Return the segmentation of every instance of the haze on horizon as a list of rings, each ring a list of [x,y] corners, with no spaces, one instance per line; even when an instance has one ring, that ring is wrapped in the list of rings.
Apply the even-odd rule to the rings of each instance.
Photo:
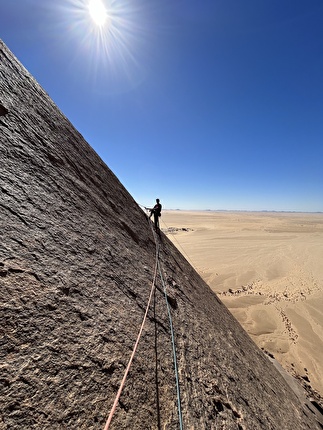
[[[152,205],[158,196],[165,208],[199,210],[297,211],[304,212],[323,212],[323,85],[322,76],[323,4],[321,0],[291,2],[246,0],[204,1],[202,6],[198,1],[138,0],[102,1],[108,16],[101,25],[96,25],[90,17],[88,0],[59,0],[52,2],[37,0],[17,0],[10,2],[1,1],[0,37],[49,94],[58,106],[117,176],[139,204]]]

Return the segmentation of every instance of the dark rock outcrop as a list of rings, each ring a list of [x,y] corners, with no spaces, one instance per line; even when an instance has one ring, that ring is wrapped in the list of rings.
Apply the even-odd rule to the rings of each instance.
[[[0,102],[0,116],[4,116],[7,115],[8,111]]]
[[[5,46],[0,43],[0,95],[8,114],[0,118],[0,139],[2,163],[0,174],[0,208],[1,234],[0,257],[0,313],[1,351],[0,396],[1,408],[0,429],[102,429],[109,413],[134,344],[142,320],[150,289],[155,261],[155,243],[146,216],[118,180],[58,109],[48,96]],[[176,342],[184,429],[314,429],[319,427],[313,413],[303,405],[264,354],[256,346],[215,295],[166,237],[162,233],[160,258],[170,297],[176,306],[171,307]],[[168,317],[159,281],[144,331],[111,427],[115,429],[178,429],[176,392]]]

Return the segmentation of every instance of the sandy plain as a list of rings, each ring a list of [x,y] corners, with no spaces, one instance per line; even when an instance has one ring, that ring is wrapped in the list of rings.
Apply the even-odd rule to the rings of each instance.
[[[163,211],[161,219],[161,228],[215,292],[260,348],[272,354],[283,367],[291,374],[301,376],[302,382],[308,385],[323,396],[323,214],[251,212],[227,212]]]

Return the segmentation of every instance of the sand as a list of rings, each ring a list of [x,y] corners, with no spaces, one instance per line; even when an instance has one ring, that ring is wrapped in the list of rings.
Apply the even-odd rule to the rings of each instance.
[[[306,383],[323,395],[323,214],[286,213],[214,212],[163,211],[161,219],[161,228],[168,236],[216,293],[249,334],[258,346],[271,353],[290,374],[302,376]]]

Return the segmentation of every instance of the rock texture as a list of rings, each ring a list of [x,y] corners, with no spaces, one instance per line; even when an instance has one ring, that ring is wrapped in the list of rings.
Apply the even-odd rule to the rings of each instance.
[[[0,75],[1,103],[6,114],[0,117],[1,168],[0,173],[0,208],[1,234],[0,257],[0,326],[1,334],[0,411],[0,429],[103,429],[137,336],[149,295],[155,261],[155,243],[149,223],[144,213],[113,174],[59,110],[40,86],[1,42],[0,47]],[[169,294],[176,341],[184,429],[311,429],[320,428],[313,412],[300,401],[268,359],[256,346],[215,295],[162,233],[160,259]],[[159,280],[145,328],[110,429],[179,429],[170,331],[165,303]]]

